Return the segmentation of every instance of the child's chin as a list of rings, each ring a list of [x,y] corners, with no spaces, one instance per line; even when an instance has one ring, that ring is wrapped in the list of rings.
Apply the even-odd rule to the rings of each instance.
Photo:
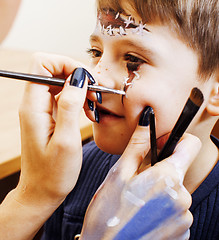
[[[124,151],[126,146],[123,147],[121,144],[115,143],[111,143],[107,142],[107,140],[100,139],[94,138],[94,140],[96,144],[98,147],[99,148],[103,151],[110,154],[117,155],[122,155],[122,154]]]

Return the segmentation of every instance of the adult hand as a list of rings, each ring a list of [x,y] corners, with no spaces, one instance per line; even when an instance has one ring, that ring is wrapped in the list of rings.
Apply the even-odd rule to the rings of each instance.
[[[188,210],[191,204],[191,196],[183,185],[183,180],[186,173],[196,156],[201,146],[199,139],[189,134],[185,134],[172,155],[168,158],[143,171],[139,169],[145,157],[149,150],[149,131],[148,127],[137,126],[135,131],[124,153],[108,174],[105,180],[93,198],[86,214],[80,239],[127,239],[189,239],[189,229],[193,220],[192,214]]]
[[[78,64],[69,58],[53,55],[38,55],[32,67],[32,72],[49,76],[68,78],[63,89],[39,84],[27,84],[20,110],[21,139],[22,147],[22,158],[21,177],[19,186],[26,193],[31,193],[31,199],[36,194],[43,200],[44,198],[60,202],[64,200],[65,196],[72,190],[77,180],[80,171],[82,160],[82,149],[79,123],[81,111],[85,102],[87,85],[86,80],[83,88],[83,80],[80,84],[80,87],[71,86],[70,79],[70,75],[74,70]],[[82,71],[79,80],[87,78]]]
[[[87,81],[79,81],[86,78],[82,71],[78,81],[70,77],[75,68],[81,66],[80,64],[67,57],[63,57],[55,55],[41,54],[37,54],[34,58],[31,71],[33,73],[57,77],[68,78],[63,89],[59,87],[54,87],[38,84],[29,83],[26,87],[20,110],[21,142],[22,147],[21,166],[21,174],[19,183],[15,190],[9,193],[0,207],[1,218],[0,219],[0,231],[2,239],[32,239],[34,235],[41,226],[62,202],[66,196],[73,188],[76,182],[81,168],[82,160],[82,147],[79,123],[81,111],[85,102],[87,91]]]

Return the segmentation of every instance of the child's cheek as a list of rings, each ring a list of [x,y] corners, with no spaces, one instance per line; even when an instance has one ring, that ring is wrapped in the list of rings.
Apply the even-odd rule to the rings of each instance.
[[[165,104],[164,100],[161,96],[160,91],[157,91],[154,86],[147,85],[140,80],[135,80],[137,81],[133,81],[133,85],[127,89],[126,96],[123,101],[129,126],[133,130],[138,123],[139,119],[142,112],[146,106],[151,106],[154,110],[156,122],[156,131],[157,137],[164,135],[171,131],[172,126],[174,122],[174,119],[171,119],[171,115],[165,113],[168,112],[168,104]]]
[[[129,87],[128,88],[126,92],[126,96],[124,97],[123,102],[127,116],[131,123],[135,122],[135,124],[137,124],[141,113],[144,109],[146,106],[150,106],[154,109],[156,105],[156,103],[152,93],[149,94],[149,92],[146,87],[145,84],[141,84],[141,80],[134,80],[132,85]]]

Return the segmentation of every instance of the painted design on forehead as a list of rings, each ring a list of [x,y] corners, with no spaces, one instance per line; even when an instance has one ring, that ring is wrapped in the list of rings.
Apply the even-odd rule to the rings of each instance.
[[[126,30],[127,29],[132,29],[132,33],[143,35],[144,31],[150,32],[146,27],[146,25],[141,22],[138,25],[135,21],[131,16],[126,17],[126,16],[116,12],[112,10],[103,10],[98,13],[98,17],[101,27],[101,31],[103,34],[107,34],[111,36],[120,35],[122,36],[127,35]]]

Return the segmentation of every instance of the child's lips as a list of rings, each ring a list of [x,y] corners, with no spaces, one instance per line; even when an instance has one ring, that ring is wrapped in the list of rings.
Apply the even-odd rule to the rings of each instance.
[[[108,109],[101,106],[98,106],[98,110],[99,114],[104,115],[109,115],[120,118],[123,118],[123,116],[118,113],[115,112],[117,111],[113,111]]]

